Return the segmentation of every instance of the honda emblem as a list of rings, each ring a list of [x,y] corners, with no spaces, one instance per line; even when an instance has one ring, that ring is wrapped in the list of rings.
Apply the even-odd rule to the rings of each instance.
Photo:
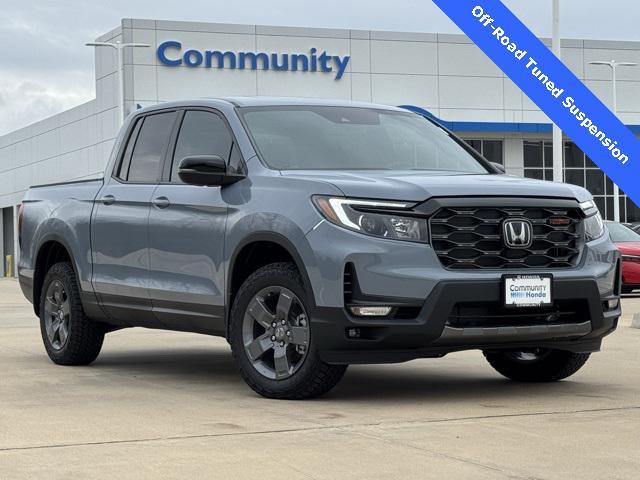
[[[507,247],[514,248],[528,248],[532,245],[533,237],[533,230],[531,222],[525,219],[509,219],[504,221],[503,226],[503,231],[504,243]]]

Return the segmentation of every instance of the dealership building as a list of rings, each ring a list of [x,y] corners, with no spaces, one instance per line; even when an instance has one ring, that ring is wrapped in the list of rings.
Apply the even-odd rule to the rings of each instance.
[[[492,161],[502,163],[509,174],[552,181],[553,170],[551,122],[465,35],[243,25],[132,19],[123,19],[119,26],[96,40],[100,42],[142,43],[149,47],[124,48],[122,65],[118,65],[115,49],[95,47],[96,99],[0,137],[0,210],[1,214],[0,249],[4,259],[17,253],[17,206],[30,185],[101,177],[121,121],[119,78],[122,72],[124,114],[137,108],[159,102],[190,97],[259,95],[349,99],[401,106],[435,117]],[[590,65],[590,61],[613,60],[640,63],[640,42],[566,40],[562,42],[562,60],[607,106],[612,104],[611,71],[607,66]],[[563,171],[565,181],[586,187],[594,196],[604,217],[613,218],[613,183],[569,139],[565,138]],[[617,81],[619,116],[636,135],[640,135],[640,67],[620,68]],[[640,209],[622,193],[620,210],[622,221],[640,221]]]

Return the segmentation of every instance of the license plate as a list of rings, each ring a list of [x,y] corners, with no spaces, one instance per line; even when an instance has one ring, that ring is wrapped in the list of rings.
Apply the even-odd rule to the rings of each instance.
[[[531,275],[527,274],[519,275],[503,275],[503,291],[504,305],[507,307],[536,307],[549,306],[553,304],[552,295],[552,275],[544,274]]]

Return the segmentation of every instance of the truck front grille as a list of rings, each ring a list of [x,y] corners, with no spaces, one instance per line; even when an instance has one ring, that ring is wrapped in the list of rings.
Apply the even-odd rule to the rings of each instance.
[[[582,213],[576,208],[524,207],[505,208],[489,207],[455,207],[441,207],[430,219],[431,243],[442,265],[449,269],[501,269],[530,268],[541,269],[570,268],[577,264],[583,241]],[[508,219],[525,219],[532,223],[532,244],[526,248],[512,248],[507,246],[503,237],[503,222]]]

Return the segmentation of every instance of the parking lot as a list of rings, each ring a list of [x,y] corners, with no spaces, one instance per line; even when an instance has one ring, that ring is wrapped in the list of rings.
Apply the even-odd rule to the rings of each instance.
[[[315,479],[502,478],[637,478],[640,471],[640,329],[630,328],[633,313],[640,310],[640,298],[624,298],[624,317],[617,332],[606,338],[602,353],[595,354],[583,369],[568,380],[554,384],[522,385],[504,380],[487,365],[480,352],[468,352],[396,365],[351,367],[340,385],[322,399],[299,402],[265,400],[252,392],[237,375],[225,340],[197,335],[139,329],[121,331],[108,335],[100,358],[90,367],[57,367],[48,360],[42,346],[37,320],[13,279],[1,279],[0,288],[0,479],[25,478],[303,478]]]

